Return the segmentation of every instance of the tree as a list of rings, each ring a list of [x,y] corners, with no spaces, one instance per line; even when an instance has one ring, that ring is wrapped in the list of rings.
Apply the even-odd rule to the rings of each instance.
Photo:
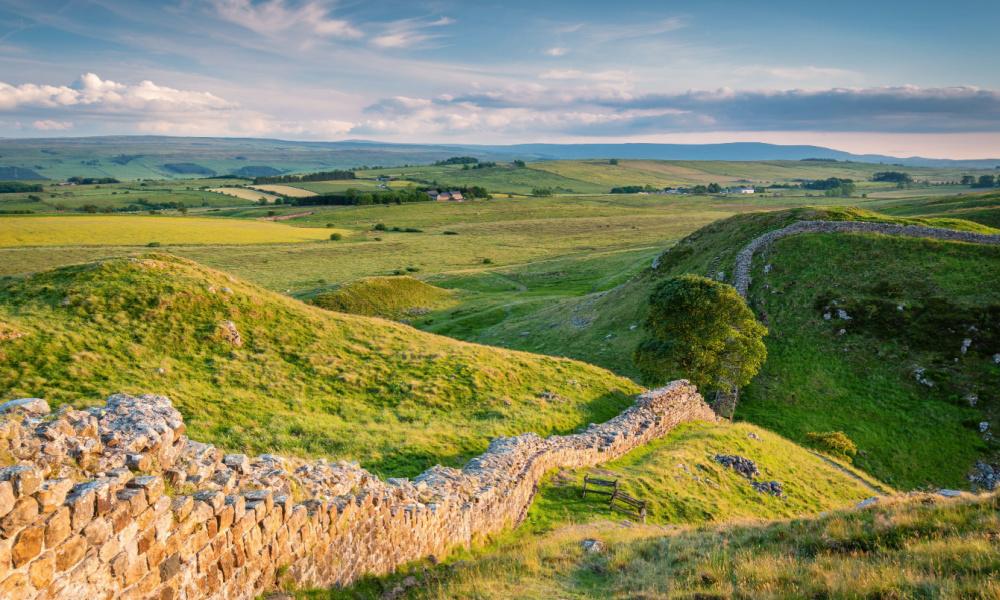
[[[617,165],[619,164],[619,160],[614,158],[609,160],[609,165]]]
[[[716,194],[717,193],[721,193],[722,189],[721,185],[715,182],[708,184],[707,189],[708,193]]]
[[[516,159],[511,163],[516,167],[519,168],[525,168],[526,164],[524,160]]]
[[[653,385],[661,384],[678,377],[688,379],[704,392],[711,390],[730,392],[749,383],[766,359],[766,348],[762,340],[768,330],[757,321],[744,300],[732,286],[699,276],[689,274],[666,280],[655,288],[650,298],[648,318],[645,324],[647,337],[635,350],[634,361],[645,381]]]
[[[995,186],[996,182],[996,177],[993,175],[981,175],[976,183],[972,184],[972,187],[979,188],[991,188]]]
[[[961,185],[974,185],[976,181],[975,177],[971,175],[963,175],[961,179]]]

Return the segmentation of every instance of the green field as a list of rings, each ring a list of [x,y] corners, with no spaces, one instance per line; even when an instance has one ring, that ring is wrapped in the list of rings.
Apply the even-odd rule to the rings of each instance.
[[[196,180],[126,182],[115,184],[78,185],[66,185],[44,184],[43,192],[12,193],[0,194],[0,214],[17,211],[41,214],[57,214],[67,212],[94,212],[163,210],[168,205],[172,208],[179,206],[197,210],[251,204],[247,201],[212,192],[208,188],[245,184],[246,180],[228,179],[203,179]]]
[[[309,229],[292,227],[279,223],[231,219],[152,216],[99,216],[81,215],[72,217],[52,216],[39,217],[29,216],[0,219],[0,247],[24,248],[34,246],[131,246],[154,244],[180,245],[193,244],[263,244],[329,240],[332,229]]]

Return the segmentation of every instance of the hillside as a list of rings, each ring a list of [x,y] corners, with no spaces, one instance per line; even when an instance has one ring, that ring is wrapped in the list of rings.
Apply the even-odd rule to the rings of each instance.
[[[398,588],[414,599],[522,597],[526,598],[934,598],[994,598],[1000,591],[995,576],[1000,560],[1000,547],[994,541],[1000,522],[1000,501],[995,494],[948,499],[924,493],[883,500],[868,508],[843,510],[817,517],[765,523],[732,524],[664,530],[654,526],[624,526],[608,523],[562,527],[544,536],[519,538],[475,553],[472,558],[423,570],[423,564],[390,578],[368,580],[346,590],[299,592],[297,598],[315,600],[380,596]],[[595,552],[585,549],[585,540],[598,540],[604,547]]]
[[[776,243],[766,258],[758,258],[751,302],[771,331],[766,341],[770,357],[755,381],[744,390],[737,416],[806,444],[808,432],[843,431],[860,446],[857,465],[890,484],[903,487],[930,485],[965,486],[976,459],[996,460],[997,449],[991,435],[979,435],[980,422],[994,422],[999,408],[1000,368],[992,360],[1000,348],[994,333],[1000,293],[994,282],[1000,278],[1000,248],[869,235],[796,235]],[[803,219],[892,221],[991,232],[985,225],[955,219],[899,218],[853,209],[808,208],[737,216],[708,225],[684,239],[663,256],[658,270],[647,269],[626,283],[605,292],[586,295],[510,318],[467,337],[476,341],[549,354],[570,356],[636,377],[630,356],[642,335],[646,301],[653,286],[665,276],[690,272],[730,278],[736,253],[748,241],[764,233]],[[834,299],[855,319],[850,323],[825,321],[822,316]],[[904,322],[886,321],[886,305],[895,313],[898,304],[906,307]],[[921,383],[915,375],[918,368],[934,383],[933,388]],[[960,351],[966,337],[973,341],[965,354]],[[768,276],[760,272],[766,262],[772,264]],[[440,324],[448,312],[434,317]],[[546,334],[521,336],[526,331]]]
[[[436,462],[458,464],[483,449],[492,437],[530,431],[542,434],[571,431],[587,423],[604,421],[629,403],[638,386],[601,369],[573,361],[480,346],[432,335],[390,321],[324,311],[172,255],[151,254],[136,258],[119,258],[0,280],[0,322],[23,335],[0,342],[0,383],[5,399],[29,396],[43,397],[53,404],[95,405],[115,391],[168,394],[187,419],[192,436],[231,449],[259,452],[272,451],[355,459],[383,474],[413,474]]]
[[[312,298],[311,302],[317,306],[333,311],[395,319],[417,316],[433,309],[440,309],[454,304],[451,291],[436,287],[407,276],[395,277],[372,277],[349,283],[333,291],[322,293]]]

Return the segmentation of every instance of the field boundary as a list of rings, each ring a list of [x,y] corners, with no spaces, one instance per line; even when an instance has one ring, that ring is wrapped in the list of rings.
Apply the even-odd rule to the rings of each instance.
[[[961,231],[938,227],[928,227],[916,225],[904,225],[882,222],[858,221],[800,221],[762,235],[749,242],[737,255],[733,277],[733,283],[740,295],[746,298],[752,280],[750,275],[753,257],[757,251],[777,240],[789,236],[807,233],[871,233],[885,235],[991,245],[1000,245],[1000,234],[985,234]]]
[[[63,410],[47,420],[48,404],[38,399],[16,400],[0,406],[0,447],[19,465],[0,469],[0,510],[7,514],[0,526],[0,542],[10,548],[12,558],[0,565],[0,588],[27,600],[105,597],[110,592],[121,598],[190,598],[250,600],[291,580],[301,587],[346,585],[368,574],[382,575],[412,561],[429,557],[442,558],[451,550],[523,522],[543,476],[552,469],[589,467],[617,458],[691,420],[715,420],[715,414],[687,381],[677,381],[638,396],[634,404],[615,418],[576,434],[544,438],[532,433],[492,441],[487,451],[459,469],[437,466],[412,479],[380,479],[354,463],[313,461],[268,455],[251,458],[187,439],[181,415],[164,396],[112,395],[104,406],[83,411]]]

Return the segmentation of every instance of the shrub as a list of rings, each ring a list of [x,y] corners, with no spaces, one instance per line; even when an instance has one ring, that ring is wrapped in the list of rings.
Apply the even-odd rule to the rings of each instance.
[[[806,435],[808,441],[813,445],[833,455],[846,459],[849,463],[857,453],[857,446],[843,431],[832,431],[830,432],[808,432]]]
[[[458,235],[458,232],[449,230],[447,230],[443,232],[443,235]]]
[[[402,230],[405,232],[418,233],[423,231],[421,229],[410,227],[408,227]]]
[[[387,226],[383,223],[377,223],[373,228],[373,230],[378,231],[385,231],[387,230]]]
[[[413,266],[409,266],[405,268],[407,272],[418,272],[421,270],[417,267]]]
[[[490,258],[485,258],[482,260],[482,264],[493,264],[493,260]]]
[[[326,223],[325,226],[327,228],[333,228],[334,226],[334,224],[332,223]]]
[[[338,241],[342,239],[343,239],[343,235],[340,233],[332,233],[330,236],[330,240],[333,241]]]
[[[156,241],[152,241],[147,244],[147,247],[155,248],[156,247],[160,247],[161,245],[161,243]]]

